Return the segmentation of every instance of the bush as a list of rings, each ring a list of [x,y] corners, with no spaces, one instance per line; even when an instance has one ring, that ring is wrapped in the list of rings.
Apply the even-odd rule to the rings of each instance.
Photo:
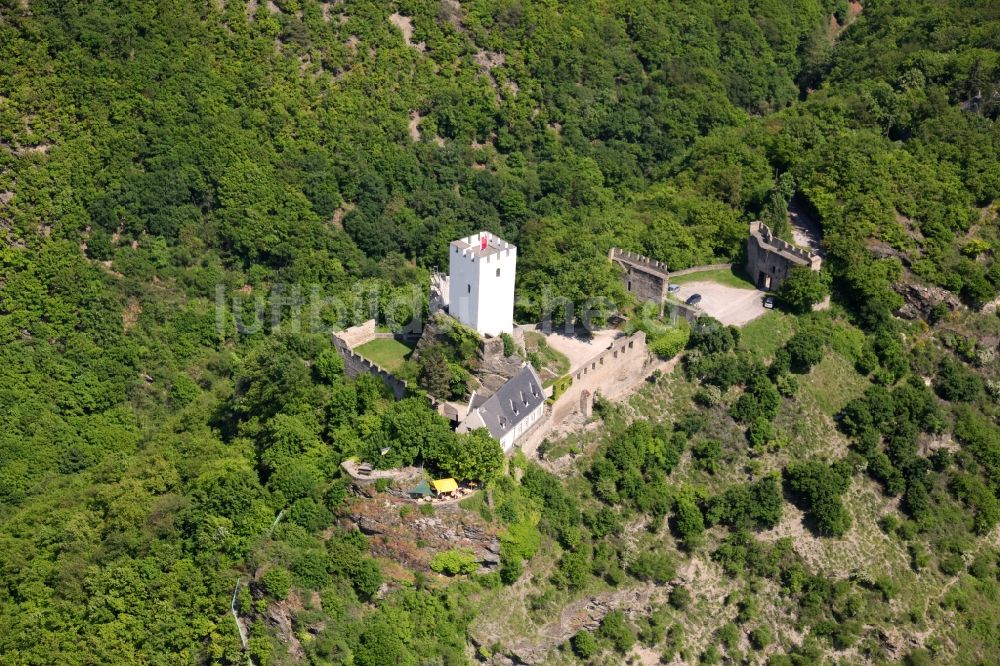
[[[511,356],[517,353],[518,347],[513,337],[508,333],[502,332],[500,336],[503,343],[503,352],[505,356]]]
[[[823,300],[829,292],[826,281],[821,273],[814,271],[805,266],[796,266],[789,273],[778,289],[777,295],[780,302],[793,312],[801,314],[811,311],[813,305]]]
[[[327,349],[320,353],[312,367],[312,372],[317,379],[328,384],[333,384],[337,379],[343,375],[344,369],[344,363],[342,358],[336,350],[332,349]]]
[[[717,470],[722,457],[722,448],[721,443],[717,440],[705,440],[692,446],[692,455],[696,468],[714,474]]]
[[[720,388],[714,385],[704,385],[695,394],[693,398],[695,402],[707,407],[712,407],[722,402],[722,392]]]
[[[292,582],[292,575],[288,570],[281,567],[272,567],[265,572],[261,577],[261,583],[266,593],[273,598],[280,600],[287,598]]]
[[[675,501],[673,525],[686,550],[692,550],[701,544],[705,527],[703,515],[693,499],[685,495],[681,495]]]
[[[430,566],[432,570],[439,573],[443,573],[450,576],[461,574],[472,574],[476,572],[478,568],[478,562],[474,553],[468,550],[455,549],[438,553],[434,556]]]
[[[790,490],[800,496],[808,506],[812,516],[816,522],[816,529],[820,535],[833,536],[841,536],[848,530],[851,524],[850,515],[839,498],[850,486],[850,468],[842,461],[831,466],[818,461],[789,465],[785,470],[785,478]]]
[[[574,654],[581,659],[588,659],[598,652],[599,648],[597,640],[591,632],[587,631],[580,631],[571,638],[571,644]]]
[[[785,348],[789,355],[791,369],[800,373],[808,373],[811,368],[822,360],[825,346],[825,338],[820,330],[812,328],[797,331],[787,343]]]
[[[739,341],[739,330],[731,326],[724,326],[718,321],[706,315],[698,317],[691,330],[688,343],[689,347],[700,350],[708,354],[723,352],[733,349]]]
[[[313,590],[321,589],[329,583],[330,579],[327,569],[327,559],[323,554],[312,551],[304,551],[296,557],[291,567],[295,582],[302,587]]]
[[[692,596],[687,587],[678,585],[676,586],[670,591],[668,599],[670,605],[677,610],[684,610],[689,606],[692,600]]]
[[[747,437],[751,445],[755,449],[762,449],[775,438],[775,432],[772,423],[767,419],[763,417],[759,417],[754,419],[747,431]]]
[[[946,358],[942,363],[937,374],[934,379],[934,388],[940,397],[951,402],[971,402],[977,399],[983,389],[983,383],[979,376],[956,361]]]
[[[665,584],[675,577],[676,573],[675,565],[668,554],[647,552],[638,556],[628,567],[629,573],[640,580],[654,582],[658,584]]]
[[[749,633],[749,640],[754,649],[761,650],[767,647],[773,640],[770,630],[766,627],[761,626],[754,629]]]
[[[690,330],[685,327],[669,328],[654,335],[647,343],[649,351],[662,359],[669,359],[674,357],[683,350],[688,343],[690,336]]]
[[[581,590],[586,584],[590,570],[587,552],[569,551],[564,554],[559,563],[558,569],[554,577],[554,582],[561,588],[572,590]]]
[[[359,596],[363,599],[371,599],[378,591],[381,588],[383,580],[380,567],[376,561],[369,557],[364,557],[357,560],[350,569],[350,576],[351,582]]]
[[[614,649],[621,654],[625,654],[631,649],[635,642],[635,636],[632,630],[629,626],[623,612],[617,610],[609,613],[604,617],[598,630],[598,634],[602,637],[610,641]]]

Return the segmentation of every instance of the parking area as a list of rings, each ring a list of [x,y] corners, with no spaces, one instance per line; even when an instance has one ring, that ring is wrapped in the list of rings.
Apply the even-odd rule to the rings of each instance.
[[[764,314],[767,310],[763,305],[763,300],[767,293],[760,290],[734,287],[707,281],[694,281],[679,285],[679,291],[674,295],[684,302],[694,294],[700,294],[702,299],[698,306],[706,314],[727,325],[743,326]]]

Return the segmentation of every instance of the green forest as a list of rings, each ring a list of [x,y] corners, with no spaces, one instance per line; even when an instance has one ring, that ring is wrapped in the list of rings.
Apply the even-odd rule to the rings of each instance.
[[[358,666],[713,663],[783,664],[995,664],[1000,638],[1000,92],[1000,4],[990,0],[224,0],[0,0],[0,663],[21,666],[115,664],[304,664]],[[544,442],[537,456],[506,457],[484,430],[459,435],[418,394],[398,401],[377,377],[349,376],[328,332],[373,318],[387,328],[424,319],[430,274],[448,265],[448,242],[483,229],[518,245],[516,322],[533,324],[548,313],[580,319],[564,305],[599,298],[601,326],[623,313],[650,336],[652,351],[678,361],[624,401],[597,400],[592,427]],[[759,219],[790,240],[792,212],[819,223],[825,252],[822,272],[789,278],[775,310],[740,329],[701,319],[681,335],[660,334],[625,287],[607,251],[623,247],[679,268],[744,261],[748,223]],[[392,555],[384,538],[351,527],[352,512],[387,499],[385,483],[358,490],[340,467],[350,457],[411,466],[479,484],[456,518],[499,540],[498,565],[485,573],[464,549],[440,550],[429,565]],[[562,636],[550,623],[597,607],[602,615]],[[467,387],[459,359],[450,359],[454,373],[432,379],[461,398]],[[429,504],[397,510],[403,522],[447,520]],[[829,310],[812,309],[829,292]]]

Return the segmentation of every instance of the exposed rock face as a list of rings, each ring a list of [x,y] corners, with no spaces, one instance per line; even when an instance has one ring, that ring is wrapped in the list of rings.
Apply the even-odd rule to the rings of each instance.
[[[904,299],[904,305],[895,312],[897,316],[912,320],[920,318],[924,319],[928,318],[932,309],[940,303],[944,303],[951,312],[963,307],[960,299],[954,294],[940,287],[922,285],[905,282],[895,285],[895,289]]]
[[[504,646],[504,654],[495,654],[489,662],[495,666],[506,666],[510,664],[539,664],[546,663],[549,652],[563,643],[579,631],[596,629],[606,615],[615,610],[622,610],[629,618],[634,620],[648,614],[668,589],[649,584],[615,591],[597,596],[580,599],[569,604],[562,609],[558,618],[541,629],[536,636],[526,638]],[[476,645],[489,645],[494,642],[491,637],[471,635],[471,640]]]
[[[435,513],[430,516],[423,515],[415,504],[407,500],[382,493],[373,498],[359,498],[352,507],[348,520],[365,534],[371,536],[370,549],[374,555],[387,557],[410,569],[429,570],[430,562],[437,553],[453,549],[467,549],[474,553],[483,571],[494,571],[499,565],[500,544],[495,528],[484,521],[476,514],[461,509],[455,505],[435,505]]]
[[[478,356],[479,369],[476,373],[482,387],[481,393],[485,395],[491,395],[519,372],[523,366],[524,362],[519,355],[505,356],[502,338],[485,338],[480,348]]]

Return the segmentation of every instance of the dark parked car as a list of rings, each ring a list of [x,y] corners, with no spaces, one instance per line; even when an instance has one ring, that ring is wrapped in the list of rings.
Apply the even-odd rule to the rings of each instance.
[[[686,300],[686,304],[692,306],[697,305],[702,300],[702,296],[696,293],[692,295]]]
[[[775,304],[774,296],[766,296],[763,300],[763,306],[766,308],[773,309]]]

